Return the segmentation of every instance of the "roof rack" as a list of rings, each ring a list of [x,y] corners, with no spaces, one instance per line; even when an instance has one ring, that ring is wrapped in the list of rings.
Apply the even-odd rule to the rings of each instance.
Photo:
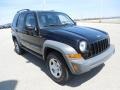
[[[28,9],[21,9],[23,10],[19,10],[17,13],[23,12],[26,11],[31,11]]]

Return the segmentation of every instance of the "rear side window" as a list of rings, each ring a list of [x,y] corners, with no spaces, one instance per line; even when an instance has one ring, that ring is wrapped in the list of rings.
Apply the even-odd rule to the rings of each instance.
[[[24,20],[26,13],[23,13],[19,15],[17,24],[18,32],[20,28],[21,30],[24,28],[24,24],[25,18]]]

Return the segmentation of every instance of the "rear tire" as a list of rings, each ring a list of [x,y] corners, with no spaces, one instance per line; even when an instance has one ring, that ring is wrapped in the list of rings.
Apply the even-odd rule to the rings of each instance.
[[[47,57],[47,66],[49,74],[49,75],[51,78],[53,80],[57,83],[61,84],[65,84],[66,82],[67,80],[68,82],[69,76],[69,72],[65,61],[63,57],[57,52],[52,52],[48,54]]]
[[[21,55],[25,52],[24,51],[20,46],[17,41],[18,40],[14,40],[15,52],[20,55]]]

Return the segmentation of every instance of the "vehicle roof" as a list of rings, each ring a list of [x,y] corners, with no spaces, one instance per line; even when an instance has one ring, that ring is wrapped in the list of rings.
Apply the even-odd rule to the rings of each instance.
[[[20,13],[18,14],[25,12],[35,12],[48,13],[61,13],[53,10],[44,10],[46,11],[35,10],[23,9],[24,10],[20,10],[16,13]]]

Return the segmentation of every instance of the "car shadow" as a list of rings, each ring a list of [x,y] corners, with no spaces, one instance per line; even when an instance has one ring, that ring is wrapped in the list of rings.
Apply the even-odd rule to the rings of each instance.
[[[24,52],[26,53],[22,55],[25,59],[27,59],[26,63],[32,63],[37,66],[44,72],[47,74],[47,72],[48,72],[46,68],[46,64],[44,60],[42,60],[39,58],[28,52]]]
[[[65,85],[72,87],[76,87],[79,86],[93,77],[99,73],[97,72],[101,72],[100,71],[104,66],[106,64],[101,64],[101,65],[97,67],[86,73],[79,75],[72,75],[72,77]],[[47,70],[45,61],[43,60],[41,60],[35,56],[30,53],[29,54],[28,52],[24,54],[23,57],[28,60],[26,63],[32,63],[39,67],[43,72],[47,74],[48,77],[49,75],[48,74],[48,70]]]
[[[16,89],[17,81],[18,80],[8,80],[6,81],[0,82],[0,90],[15,90]]]
[[[97,67],[86,73],[79,75],[72,75],[72,79],[68,81],[66,85],[68,86],[75,87],[79,86],[84,83],[86,82],[97,75],[102,69],[105,65],[106,64],[101,64],[101,65]]]

